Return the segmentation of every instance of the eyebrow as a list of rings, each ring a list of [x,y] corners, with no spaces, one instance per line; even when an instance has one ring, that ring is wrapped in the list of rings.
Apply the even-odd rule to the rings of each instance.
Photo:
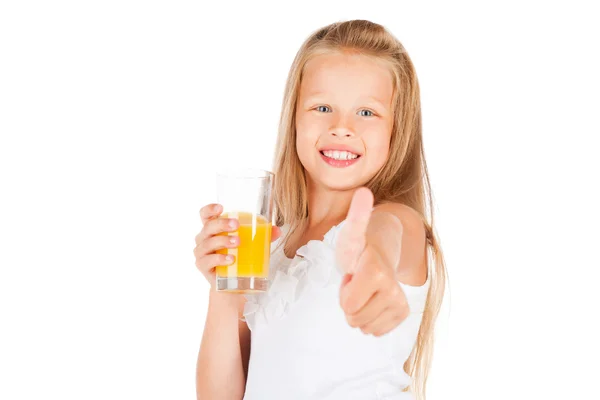
[[[381,107],[386,108],[384,104],[376,98],[371,96],[367,97],[367,99],[369,99],[381,106]]]
[[[313,97],[317,97],[328,93],[322,92],[312,92],[306,95],[305,96],[305,102],[312,99]],[[370,100],[376,103],[380,106],[384,108],[386,108],[386,107],[381,101],[376,98],[372,96],[368,96],[366,97],[362,97],[365,99]]]

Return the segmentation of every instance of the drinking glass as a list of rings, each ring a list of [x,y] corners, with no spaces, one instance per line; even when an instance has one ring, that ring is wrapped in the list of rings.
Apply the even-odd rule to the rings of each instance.
[[[234,261],[231,265],[216,266],[216,290],[237,293],[244,293],[265,292],[268,287],[268,282],[272,225],[273,191],[274,174],[268,171],[257,169],[243,168],[222,170],[217,175],[217,202],[223,206],[223,212],[220,218],[236,218],[239,222],[239,229],[234,232],[225,232],[221,235],[235,235],[241,239],[238,248],[229,248],[218,250],[217,253],[234,256]]]

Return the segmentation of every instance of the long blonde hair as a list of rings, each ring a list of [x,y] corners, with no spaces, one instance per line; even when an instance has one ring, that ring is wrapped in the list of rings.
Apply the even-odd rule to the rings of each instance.
[[[410,206],[421,215],[426,231],[429,258],[434,258],[434,267],[429,267],[430,286],[420,328],[415,346],[404,366],[405,371],[413,377],[413,383],[404,390],[412,390],[419,400],[425,400],[425,389],[432,357],[435,321],[440,309],[446,284],[446,271],[442,251],[434,228],[433,215],[433,201],[423,147],[419,85],[413,64],[402,44],[381,25],[365,20],[352,20],[330,24],[316,31],[307,38],[296,55],[288,75],[281,112],[274,164],[275,221],[278,226],[289,223],[291,232],[304,224],[308,216],[307,184],[305,172],[296,151],[295,111],[305,63],[317,55],[338,52],[350,52],[366,55],[389,66],[394,82],[394,93],[393,106],[394,116],[389,157],[386,163],[366,185],[373,191],[375,203],[396,202]]]

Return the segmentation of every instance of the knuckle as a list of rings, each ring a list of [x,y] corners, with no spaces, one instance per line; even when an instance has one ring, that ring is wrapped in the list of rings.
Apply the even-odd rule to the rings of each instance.
[[[217,235],[212,238],[212,244],[214,249],[228,247],[229,243],[229,239],[227,236]]]
[[[219,229],[222,231],[228,231],[229,229],[229,219],[225,218],[222,218],[218,220],[219,222]]]
[[[400,325],[404,320],[406,318],[400,317],[398,317],[393,320],[393,326],[396,327]]]
[[[208,254],[203,256],[196,259],[196,267],[204,273],[215,267],[220,265],[224,265],[229,264],[225,260],[225,255],[213,253],[214,254]]]
[[[200,213],[201,217],[207,219],[219,214],[217,212],[219,208],[217,204],[212,203],[204,206],[200,209]]]
[[[203,248],[199,245],[195,247],[193,253],[196,258],[196,260],[201,259],[204,254]]]
[[[388,290],[390,297],[394,302],[395,303],[400,303],[403,297],[400,289],[398,285],[394,284],[389,286]]]
[[[209,239],[203,239],[196,247],[198,255],[203,256],[207,254],[208,253],[207,248],[207,240]]]
[[[231,241],[231,236],[225,235],[217,235],[212,238],[211,247],[214,251],[221,249],[231,248],[235,246],[234,245]]]
[[[342,288],[341,293],[339,297],[339,304],[343,311],[346,313],[346,308],[347,299],[348,297],[346,288]]]
[[[219,256],[221,255],[216,254],[212,254],[205,257],[205,260],[203,264],[204,270],[208,271],[209,270],[221,264],[219,262]]]
[[[201,220],[204,226],[210,219],[210,215],[208,211],[207,205],[206,207],[204,207],[200,210],[200,214]]]
[[[352,327],[358,327],[358,321],[356,317],[352,316],[348,316],[346,317],[348,324]]]
[[[392,298],[394,302],[394,304],[396,304],[402,307],[407,308],[408,306],[407,300],[404,294],[401,289],[398,288],[394,288],[392,294]]]
[[[206,246],[211,249],[213,249],[220,243],[220,239],[223,237],[216,235],[212,236],[210,236],[210,237],[206,239]]]
[[[372,278],[376,283],[380,284],[385,283],[386,279],[385,280],[386,277],[382,270],[378,267],[376,267],[372,274]]]
[[[405,311],[401,308],[396,310],[395,311],[391,316],[390,320],[394,325],[395,326],[397,325],[405,319]]]
[[[204,239],[206,239],[210,237],[216,233],[218,233],[218,221],[213,219],[208,219],[210,220],[207,220],[204,226],[203,231]]]
[[[410,310],[408,305],[401,307],[398,317],[400,323],[401,322],[405,320],[409,315],[410,314]]]

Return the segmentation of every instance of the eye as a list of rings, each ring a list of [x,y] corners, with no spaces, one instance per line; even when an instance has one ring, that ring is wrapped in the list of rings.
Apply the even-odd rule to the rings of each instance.
[[[374,113],[370,110],[364,109],[360,111],[360,115],[362,116],[369,117],[374,115]]]
[[[319,106],[315,108],[317,109],[316,110],[320,112],[328,112],[329,108],[328,106]]]

